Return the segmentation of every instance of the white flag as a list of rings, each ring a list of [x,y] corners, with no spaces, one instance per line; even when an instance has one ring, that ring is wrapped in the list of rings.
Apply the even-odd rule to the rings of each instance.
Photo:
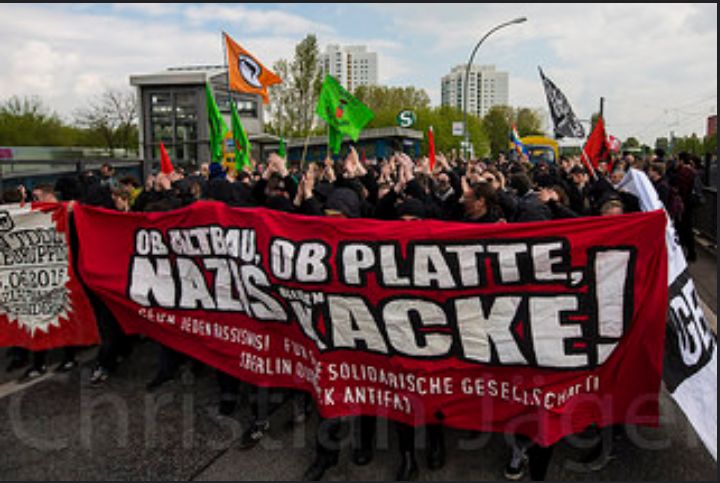
[[[682,410],[713,457],[717,462],[717,341],[703,313],[683,251],[677,240],[677,235],[669,216],[666,231],[666,241],[668,256],[668,295],[669,305],[664,362],[663,379],[668,390]],[[664,208],[647,174],[632,168],[617,187],[638,197],[643,211],[650,211]]]

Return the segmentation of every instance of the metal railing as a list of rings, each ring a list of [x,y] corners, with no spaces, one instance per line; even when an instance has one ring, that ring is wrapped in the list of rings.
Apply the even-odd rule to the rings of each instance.
[[[706,187],[702,190],[705,198],[704,203],[696,206],[694,211],[693,224],[693,228],[702,236],[712,241],[715,246],[717,246],[717,187]]]
[[[77,159],[33,160],[0,159],[0,193],[5,186],[22,184],[29,188],[36,184],[53,182],[63,176],[76,175],[89,170],[97,170],[105,163],[109,163],[120,173],[137,171],[138,176],[142,177],[145,169],[145,160],[124,158],[116,159],[108,158],[88,159]]]

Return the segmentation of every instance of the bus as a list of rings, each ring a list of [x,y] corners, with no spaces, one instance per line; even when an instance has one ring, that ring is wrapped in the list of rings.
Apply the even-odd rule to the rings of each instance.
[[[559,151],[558,142],[550,138],[534,135],[536,136],[527,136],[520,139],[527,150],[528,154],[529,160],[534,165],[540,162],[545,162],[548,164],[556,164],[559,160]]]

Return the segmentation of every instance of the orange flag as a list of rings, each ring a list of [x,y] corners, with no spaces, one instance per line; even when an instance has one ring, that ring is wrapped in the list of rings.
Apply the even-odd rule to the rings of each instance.
[[[272,85],[283,82],[277,75],[265,67],[252,55],[235,42],[230,36],[224,33],[226,44],[227,59],[229,76],[229,88],[234,91],[261,95],[265,104],[269,103],[269,98],[267,88]]]
[[[163,143],[161,141],[160,145],[161,163],[160,169],[162,173],[169,174],[173,172],[174,168],[169,156]]]

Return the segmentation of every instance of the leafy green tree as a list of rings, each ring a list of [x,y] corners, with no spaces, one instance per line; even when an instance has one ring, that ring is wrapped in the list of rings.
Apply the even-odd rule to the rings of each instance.
[[[289,137],[302,137],[314,132],[318,123],[315,111],[318,98],[323,79],[322,72],[319,66],[319,50],[317,37],[311,33],[296,45],[293,61],[289,61],[282,59],[274,64],[275,72],[283,79],[283,83],[275,85],[270,87],[270,94],[273,104],[270,112],[271,120],[267,127],[269,132]]]
[[[0,145],[11,146],[64,146],[83,145],[88,139],[88,133],[81,129],[64,124],[58,115],[45,106],[39,97],[33,96],[21,98],[17,96],[13,96],[0,105]]]
[[[268,110],[270,122],[266,124],[265,129],[267,132],[281,135],[289,134],[290,127],[292,124],[290,117],[290,109],[292,93],[292,89],[289,82],[290,76],[289,62],[285,59],[280,59],[273,64],[273,71],[284,81],[270,87],[269,92],[270,102],[268,106]]]
[[[639,148],[640,144],[638,140],[634,137],[628,137],[622,144],[621,148],[623,149],[630,148]]]
[[[291,66],[293,82],[293,87],[295,94],[294,102],[297,110],[298,127],[301,135],[305,135],[311,131],[314,123],[316,106],[323,79],[319,64],[319,46],[315,35],[309,35],[296,46],[294,60]]]
[[[514,112],[512,108],[508,106],[492,106],[483,119],[483,124],[489,140],[490,148],[492,155],[494,156],[501,152],[507,152],[509,145],[509,135],[514,118]]]
[[[717,154],[717,139],[718,137],[716,133],[715,135],[705,137],[703,141],[703,153]]]
[[[661,149],[668,153],[669,146],[669,142],[667,138],[665,137],[661,137],[656,139],[655,144],[655,148],[653,149]]]
[[[703,141],[694,132],[691,136],[685,137],[675,138],[672,148],[673,154],[676,154],[683,151],[700,156],[700,155],[704,154],[704,145]]]
[[[496,156],[502,152],[506,152],[509,148],[509,139],[512,125],[515,124],[520,137],[535,135],[544,135],[542,128],[542,121],[537,112],[532,109],[523,107],[515,109],[509,106],[493,106],[486,114],[483,119],[483,124],[489,140],[492,156]]]
[[[542,129],[542,121],[538,115],[537,112],[529,108],[518,108],[514,113],[515,122],[518,132],[521,137],[532,135],[543,135],[544,133]]]
[[[428,153],[427,135],[429,126],[433,126],[436,152],[442,152],[449,154],[454,148],[460,154],[462,137],[452,135],[452,122],[461,122],[463,119],[462,110],[447,105],[434,108],[426,108],[418,110],[417,114],[418,120],[414,128],[423,132],[424,136],[421,146],[422,153]],[[474,147],[476,158],[490,155],[490,143],[484,129],[482,120],[475,115],[468,115],[468,123],[470,140]]]
[[[353,94],[373,111],[375,118],[368,123],[368,127],[385,127],[389,125],[394,125],[397,114],[404,110],[410,110],[416,113],[421,110],[430,108],[430,99],[425,90],[416,88],[411,86],[405,87],[392,87],[375,85],[373,86],[360,86],[356,88]]]

